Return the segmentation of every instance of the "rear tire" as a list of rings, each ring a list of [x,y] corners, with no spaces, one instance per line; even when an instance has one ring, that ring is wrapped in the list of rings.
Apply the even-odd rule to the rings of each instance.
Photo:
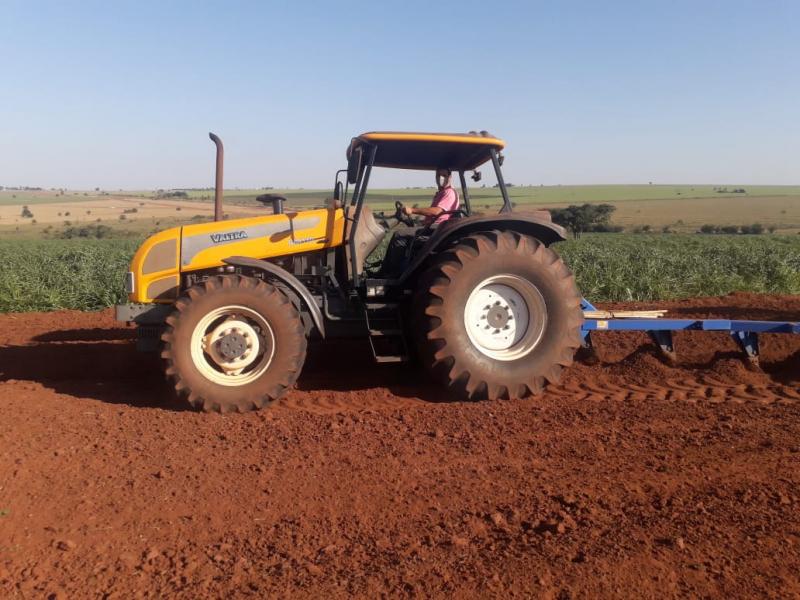
[[[162,338],[164,345],[161,357],[165,360],[167,377],[172,381],[178,394],[186,397],[191,406],[209,412],[244,412],[264,407],[283,396],[299,377],[306,355],[306,337],[300,314],[286,295],[271,284],[249,277],[229,275],[214,277],[188,290],[175,304],[175,310],[166,320],[167,326]]]
[[[453,248],[441,254],[436,263],[422,275],[414,301],[415,322],[419,324],[417,342],[421,361],[434,377],[459,395],[471,399],[519,398],[540,392],[546,384],[558,382],[563,369],[572,364],[574,354],[581,344],[580,327],[583,321],[580,296],[572,274],[557,254],[533,238],[514,232],[505,231],[476,234],[464,238]]]

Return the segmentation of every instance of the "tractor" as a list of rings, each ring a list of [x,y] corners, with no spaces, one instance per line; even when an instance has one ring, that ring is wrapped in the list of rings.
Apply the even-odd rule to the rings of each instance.
[[[240,412],[263,408],[284,395],[301,375],[309,339],[323,342],[340,337],[362,337],[378,363],[404,362],[413,358],[456,397],[468,399],[520,398],[540,392],[546,384],[556,382],[584,340],[582,299],[572,274],[551,246],[566,237],[564,229],[551,221],[548,212],[515,213],[502,175],[504,142],[484,131],[464,134],[371,132],[354,137],[346,149],[347,166],[336,173],[332,195],[321,209],[287,210],[285,196],[268,193],[257,198],[265,204],[264,215],[238,219],[223,219],[222,200],[223,144],[217,136],[210,134],[218,149],[214,221],[171,228],[149,237],[136,252],[124,282],[130,303],[116,307],[116,319],[137,325],[139,349],[160,350],[168,378],[193,407],[207,411]],[[458,176],[461,205],[437,226],[412,222],[399,201],[392,216],[376,214],[366,202],[371,173],[376,168],[434,171],[445,168]],[[502,205],[496,214],[476,214],[471,204],[467,177],[478,183],[484,165],[493,168]],[[409,241],[391,260],[378,254],[402,224]]]

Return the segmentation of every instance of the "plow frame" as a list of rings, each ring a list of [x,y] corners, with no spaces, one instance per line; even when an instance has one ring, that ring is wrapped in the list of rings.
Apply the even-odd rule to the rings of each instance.
[[[661,353],[671,360],[676,360],[676,355],[672,335],[673,331],[700,331],[727,332],[736,343],[751,364],[758,367],[759,355],[759,334],[774,333],[800,334],[800,322],[782,321],[767,321],[724,319],[717,318],[707,319],[634,318],[616,318],[602,319],[586,318],[581,328],[584,348],[592,348],[591,333],[597,331],[640,331],[648,333],[658,347]],[[583,299],[581,307],[584,311],[597,309],[588,300]]]

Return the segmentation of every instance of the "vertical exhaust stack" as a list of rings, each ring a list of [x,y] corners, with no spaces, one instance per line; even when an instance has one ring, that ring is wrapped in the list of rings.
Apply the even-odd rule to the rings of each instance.
[[[215,134],[210,132],[209,137],[214,143],[216,147],[216,168],[215,189],[214,212],[214,221],[220,221],[223,217],[222,207],[223,187],[223,171],[224,149],[221,139]]]

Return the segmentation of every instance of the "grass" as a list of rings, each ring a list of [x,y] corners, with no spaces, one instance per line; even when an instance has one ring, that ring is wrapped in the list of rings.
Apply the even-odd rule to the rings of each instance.
[[[763,235],[759,236],[735,236],[596,234],[559,244],[556,248],[575,273],[582,293],[593,302],[614,301],[652,301],[729,293],[735,291],[800,294],[800,236]],[[110,240],[0,240],[0,312],[39,311],[62,309],[96,310],[126,301],[121,282],[140,239],[114,239]]]

